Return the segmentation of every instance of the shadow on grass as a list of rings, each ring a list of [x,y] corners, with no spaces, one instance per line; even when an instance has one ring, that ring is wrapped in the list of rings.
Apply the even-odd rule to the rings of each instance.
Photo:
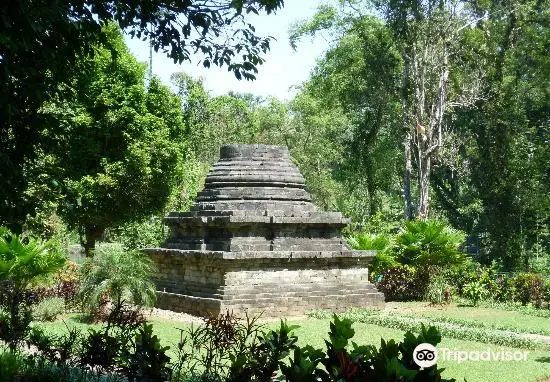
[[[534,360],[537,362],[546,363],[550,363],[550,356],[545,356],[547,357],[539,357]]]
[[[87,324],[89,325],[98,323],[96,322],[98,321],[94,321],[92,317],[90,315],[83,313],[74,313],[69,316],[65,318],[65,321],[72,322],[80,324]]]
[[[457,307],[466,307],[473,308],[480,307],[472,304],[462,303],[456,304]]]

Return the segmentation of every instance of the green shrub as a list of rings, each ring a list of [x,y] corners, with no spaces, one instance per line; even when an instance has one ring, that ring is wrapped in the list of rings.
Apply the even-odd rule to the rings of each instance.
[[[480,275],[482,271],[482,266],[478,263],[468,258],[464,263],[457,265],[446,267],[443,272],[447,281],[457,293],[458,295],[462,296],[463,290],[465,286],[471,282],[478,280]]]
[[[32,293],[36,296],[36,300],[39,302],[47,298],[56,297],[63,298],[65,305],[68,309],[74,309],[77,305],[77,301],[76,296],[78,291],[79,281],[79,272],[78,265],[72,261],[68,261],[63,268],[52,275],[51,278],[46,285],[40,285],[32,288]]]
[[[394,251],[399,261],[403,264],[410,264],[418,267],[435,266],[446,267],[463,264],[466,260],[466,256],[460,249],[464,242],[466,236],[463,232],[455,230],[443,222],[432,220],[423,221],[419,220],[405,222],[405,227],[395,238],[396,245]]]
[[[348,238],[348,242],[353,249],[362,250],[376,250],[380,252],[384,252],[391,248],[391,239],[388,235],[380,234],[371,234],[363,232],[364,233],[358,233]]]
[[[15,352],[9,351],[7,349],[0,347],[0,381],[14,381],[18,380],[21,376],[22,372],[25,368],[23,355],[19,352]]]
[[[284,358],[289,355],[297,340],[291,331],[297,327],[288,325],[282,320],[278,329],[265,332],[263,326],[258,323],[259,315],[241,320],[228,311],[226,314],[204,318],[204,324],[197,326],[192,326],[181,330],[181,338],[177,348],[177,353],[172,368],[175,381],[239,382],[244,381],[271,381],[273,375],[279,368]]]
[[[432,268],[428,267],[419,270],[410,266],[399,265],[392,268],[386,269],[382,274],[380,280],[375,282],[376,287],[384,294],[386,301],[403,301],[422,300],[425,296],[427,287],[429,283],[431,272],[435,272]]]
[[[126,251],[120,246],[111,245],[107,246],[99,246],[94,257],[86,260],[81,269],[79,296],[86,311],[92,313],[101,307],[106,300],[119,305],[124,301],[128,303],[143,306],[149,306],[154,303],[156,291],[152,279],[153,267],[150,259],[137,251]]]
[[[122,244],[126,250],[134,250],[144,248],[150,248],[159,247],[166,237],[162,217],[153,216],[148,219],[140,222],[130,222],[109,231],[109,239]]]
[[[431,277],[426,290],[425,300],[433,304],[449,303],[450,301],[451,288],[443,274],[436,274]]]
[[[403,382],[422,381],[454,381],[441,378],[442,369],[438,369],[436,365],[420,369],[413,360],[413,351],[420,343],[429,343],[435,346],[441,341],[441,336],[436,328],[421,325],[418,336],[409,331],[405,334],[402,342],[397,343],[393,340],[387,341],[382,340],[380,348],[370,345],[362,346],[350,341],[355,333],[350,319],[334,317],[330,325],[329,340],[324,341],[326,349],[316,349],[309,345],[301,348],[295,347],[289,362],[281,365],[281,372],[287,382],[322,381],[391,381],[398,380]]]
[[[513,279],[513,287],[514,285],[517,300],[526,305],[531,302],[538,308],[540,308],[542,304],[544,281],[541,275],[532,273],[521,273]]]
[[[550,277],[549,279],[545,280],[544,285],[542,291],[542,299],[546,304],[546,306],[549,310],[550,308]]]
[[[36,302],[35,297],[28,291],[31,285],[47,279],[49,275],[60,269],[65,264],[66,259],[54,241],[42,242],[22,235],[18,236],[11,233],[6,228],[0,227],[0,307],[3,308],[3,313],[0,317],[0,338],[8,343],[12,352],[28,333],[32,315],[31,306]]]
[[[21,291],[27,288],[31,283],[40,281],[62,268],[66,261],[66,257],[61,253],[55,241],[48,241],[44,242],[31,238],[22,235],[18,236],[11,233],[6,228],[0,227],[0,281],[7,281],[12,282],[17,290]]]
[[[40,302],[35,306],[33,308],[33,319],[37,321],[56,321],[57,317],[65,312],[65,302],[63,298],[57,297],[50,297],[52,298],[47,298]]]
[[[463,294],[467,299],[471,301],[474,306],[478,306],[480,301],[488,296],[488,291],[480,281],[475,281],[468,284],[464,287]]]
[[[353,249],[360,250],[376,250],[377,252],[369,266],[371,278],[375,279],[387,269],[394,267],[398,264],[391,252],[392,244],[390,235],[380,234],[358,233],[348,238],[348,242]]]
[[[41,360],[42,366],[37,369],[41,374],[39,379],[33,379],[34,370],[27,370],[24,375],[28,380],[73,381],[170,381],[169,357],[165,354],[169,347],[162,347],[157,336],[153,334],[152,325],[146,323],[140,311],[127,305],[123,304],[114,306],[108,316],[105,324],[98,328],[89,329],[85,334],[76,327],[72,327],[60,335],[48,335],[39,327],[34,327],[27,341],[36,349],[33,359]],[[51,365],[55,365],[54,371],[58,370],[57,379],[40,379],[45,376],[42,371],[52,369]]]

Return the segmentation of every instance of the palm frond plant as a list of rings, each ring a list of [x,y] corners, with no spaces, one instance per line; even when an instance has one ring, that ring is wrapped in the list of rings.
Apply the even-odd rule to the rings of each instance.
[[[122,246],[112,245],[108,246],[100,246],[97,250],[95,256],[84,263],[81,270],[81,280],[79,296],[87,313],[92,313],[102,306],[104,302],[109,301],[118,306],[124,302],[140,306],[151,306],[155,300],[155,286],[152,279],[153,271],[153,265],[149,258],[137,251],[125,251]]]
[[[0,281],[8,281],[13,284],[16,289],[22,290],[28,287],[31,283],[39,281],[62,268],[67,259],[58,249],[54,241],[49,241],[43,242],[35,239],[13,234],[5,228],[0,228]]]
[[[8,342],[10,350],[14,351],[28,332],[32,318],[31,306],[34,301],[28,290],[29,286],[42,280],[62,268],[66,261],[66,257],[59,250],[56,242],[52,241],[43,242],[30,237],[12,234],[6,227],[0,227],[0,309],[2,313],[0,317],[0,338]]]
[[[401,263],[413,265],[417,267],[425,267],[429,266],[444,267],[463,264],[467,258],[461,247],[465,240],[465,233],[454,229],[445,223],[435,220],[416,220],[407,222],[405,228],[396,237],[396,244],[395,251]]]
[[[375,250],[377,251],[370,266],[371,274],[373,278],[377,278],[381,274],[387,269],[396,266],[398,263],[391,250],[393,245],[391,237],[384,234],[372,234],[364,232],[353,235],[348,238],[348,242],[353,249],[360,250]]]

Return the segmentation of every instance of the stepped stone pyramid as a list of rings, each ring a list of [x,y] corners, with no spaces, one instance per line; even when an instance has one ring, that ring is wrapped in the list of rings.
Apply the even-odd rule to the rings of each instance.
[[[349,221],[338,212],[323,212],[317,210],[306,190],[304,179],[292,161],[285,146],[231,144],[223,146],[220,151],[220,158],[207,176],[204,189],[199,194],[190,212],[171,212],[164,219],[171,232],[162,248],[144,249],[156,265],[157,307],[198,315],[216,314],[229,310],[239,314],[245,312],[267,316],[299,315],[317,309],[341,311],[351,307],[365,307],[384,304],[384,298],[368,280],[368,267],[374,252],[351,250],[341,236],[341,231]]]

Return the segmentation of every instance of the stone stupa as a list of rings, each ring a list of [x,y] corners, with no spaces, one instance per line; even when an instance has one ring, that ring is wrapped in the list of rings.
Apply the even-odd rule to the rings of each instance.
[[[246,312],[253,315],[262,312],[264,316],[300,315],[316,309],[339,311],[352,307],[364,307],[384,305],[384,298],[368,280],[368,267],[374,252],[350,250],[340,232],[349,221],[338,212],[323,212],[316,209],[305,187],[304,179],[292,161],[286,147],[277,146],[232,144],[223,146],[220,151],[220,158],[207,176],[204,189],[199,194],[190,212],[171,212],[164,219],[171,232],[163,248],[144,249],[157,266],[157,307],[197,315],[217,314],[229,310],[239,314]]]

